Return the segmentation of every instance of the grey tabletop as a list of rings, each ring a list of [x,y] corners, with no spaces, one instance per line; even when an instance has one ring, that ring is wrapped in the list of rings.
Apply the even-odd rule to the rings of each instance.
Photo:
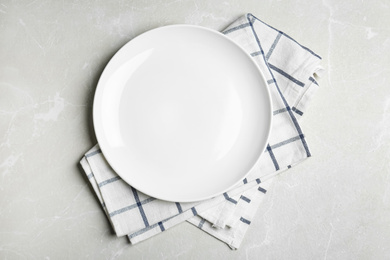
[[[0,8],[0,258],[5,259],[130,259],[348,259],[390,259],[390,247],[388,243],[390,235],[390,131],[390,31],[389,2],[385,1],[260,1],[79,1],[2,1]],[[134,37],[150,29],[169,24],[193,24],[221,30],[241,15],[250,11],[259,18],[293,37],[322,56],[325,73],[319,82],[320,88],[301,122],[313,156],[304,162],[275,178],[240,248],[234,252],[223,243],[187,223],[183,223],[137,245],[130,245],[127,239],[116,237],[97,200],[82,174],[78,163],[84,153],[96,143],[91,118],[93,96],[99,76],[110,58],[122,46]]]

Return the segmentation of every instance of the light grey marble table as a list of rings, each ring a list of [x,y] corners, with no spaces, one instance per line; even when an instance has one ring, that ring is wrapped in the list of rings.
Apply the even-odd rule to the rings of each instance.
[[[390,253],[390,26],[390,1],[338,1],[334,0],[312,1],[189,1],[185,0],[163,1],[56,1],[52,0],[10,1],[0,0],[0,259],[154,259],[390,259]],[[313,157],[284,174],[276,177],[240,249],[233,252],[224,244],[186,222],[153,238],[132,247],[125,238],[116,238],[101,208],[82,175],[77,164],[83,154],[96,142],[91,124],[92,100],[98,78],[111,56],[124,44],[138,34],[159,26],[179,23],[196,24],[220,30],[246,12],[250,12],[266,22],[287,33],[322,56],[326,73],[320,81],[320,88],[302,122]]]

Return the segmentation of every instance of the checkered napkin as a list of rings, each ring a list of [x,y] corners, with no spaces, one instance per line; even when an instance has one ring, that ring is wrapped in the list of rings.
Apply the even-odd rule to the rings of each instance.
[[[162,232],[184,221],[188,222],[226,243],[233,249],[237,249],[240,245],[249,226],[254,219],[255,212],[261,202],[272,177],[311,156],[310,152],[303,133],[298,121],[305,111],[309,102],[318,88],[314,75],[320,76],[322,69],[319,65],[321,58],[313,52],[282,32],[266,24],[250,14],[245,14],[222,32],[243,47],[254,59],[266,77],[273,104],[273,123],[268,145],[261,158],[242,183],[221,195],[205,201],[189,203],[168,202],[156,199],[138,191],[123,181],[111,168],[105,159],[98,145],[89,150],[80,162],[117,236],[127,235],[132,245]]]

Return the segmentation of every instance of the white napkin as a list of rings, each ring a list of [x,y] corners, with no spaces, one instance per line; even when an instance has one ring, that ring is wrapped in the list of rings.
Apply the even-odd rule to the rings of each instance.
[[[321,58],[309,49],[301,45],[287,35],[266,24],[250,14],[245,14],[222,32],[241,45],[255,60],[266,77],[273,104],[273,122],[270,139],[265,153],[242,183],[231,190],[212,199],[193,203],[177,203],[158,200],[136,190],[123,181],[110,167],[97,145],[88,151],[80,162],[118,237],[127,234],[132,244],[142,241],[186,220],[226,243],[233,249],[238,249],[262,199],[269,181],[259,184],[311,156],[310,152],[297,118],[301,117],[306,110],[308,104],[318,87],[314,74],[318,74],[323,70],[319,65]]]

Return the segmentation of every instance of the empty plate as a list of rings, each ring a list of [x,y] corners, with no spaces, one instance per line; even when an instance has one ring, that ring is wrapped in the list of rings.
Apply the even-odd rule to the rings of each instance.
[[[107,65],[99,80],[94,100],[93,111],[94,126],[98,142],[105,157],[116,173],[126,182],[141,192],[163,200],[182,202],[197,201],[213,197],[222,193],[242,181],[258,160],[266,146],[270,130],[272,114],[270,97],[264,77],[252,58],[239,46],[221,33],[198,26],[182,25],[174,25],[159,28],[149,31],[133,39],[119,50]]]

